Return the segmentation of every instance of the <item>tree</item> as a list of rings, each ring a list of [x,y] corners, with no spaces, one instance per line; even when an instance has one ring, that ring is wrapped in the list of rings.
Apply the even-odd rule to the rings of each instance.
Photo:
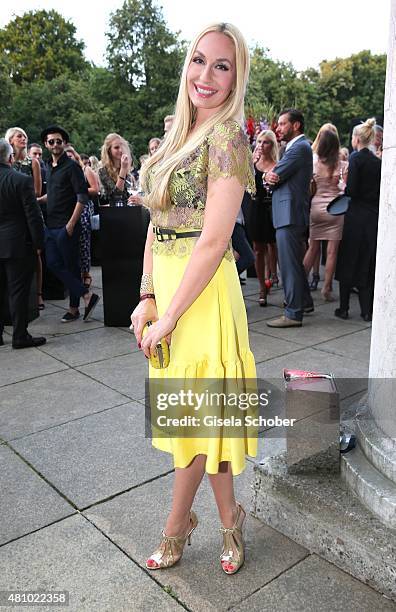
[[[9,72],[8,67],[6,63],[3,58],[0,58],[0,129],[3,135],[6,129],[6,125],[8,128],[8,117],[13,104],[13,94],[14,84],[9,76]],[[5,128],[2,130],[2,126]]]
[[[251,64],[250,79],[246,99],[247,106],[254,108],[263,104],[272,106],[277,114],[283,108],[287,106],[299,106],[297,80],[297,72],[290,63],[280,62],[272,60],[268,55],[268,50],[257,46],[251,51]]]
[[[122,6],[111,15],[109,31],[106,35],[108,39],[107,58],[110,71],[115,77],[118,89],[122,91],[122,97],[112,103],[113,108],[117,107],[116,117],[119,122],[121,133],[129,132],[129,139],[133,140],[139,153],[146,151],[148,139],[154,135],[161,136],[163,132],[162,118],[173,110],[177,94],[184,52],[183,42],[179,42],[178,35],[169,30],[163,16],[162,10],[151,0],[125,0]]]
[[[320,65],[320,77],[318,81],[318,90],[320,98],[327,101],[327,121],[331,121],[337,125],[343,139],[347,140],[350,122],[353,117],[367,118],[373,116],[381,121],[383,116],[385,80],[386,74],[386,55],[374,55],[366,50],[346,58],[337,58],[331,61],[323,61]]]
[[[6,60],[10,75],[15,83],[30,82],[36,81],[41,79],[50,80],[62,74],[68,73],[76,75],[82,71],[86,65],[83,54],[84,43],[75,39],[76,27],[54,10],[49,11],[39,10],[28,12],[21,16],[16,17],[0,30],[0,52]]]
[[[349,126],[352,118],[374,116],[381,120],[383,111],[386,65],[386,55],[372,55],[370,51],[363,51],[346,58],[338,58],[334,60],[321,62],[319,70],[311,68],[299,73],[289,64],[272,60],[268,55],[268,50],[256,46],[251,52],[251,75],[246,99],[248,110],[252,109],[256,119],[267,114],[269,109],[277,114],[284,107],[299,107],[305,115],[306,133],[309,137],[314,138],[321,125],[327,122],[331,122],[337,125],[342,143],[348,143]]]
[[[15,88],[12,108],[8,115],[8,124],[5,128],[11,125],[20,125],[28,134],[30,141],[39,141],[41,130],[51,123],[60,123],[69,133],[72,142],[80,152],[98,155],[100,146],[106,134],[114,129],[111,111],[104,105],[98,102],[91,93],[89,79],[71,79],[69,75],[62,75],[48,82],[40,81],[33,83],[25,83]]]

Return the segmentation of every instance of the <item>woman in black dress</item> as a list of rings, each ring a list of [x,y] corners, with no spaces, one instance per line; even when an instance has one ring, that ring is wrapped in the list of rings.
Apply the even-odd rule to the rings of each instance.
[[[361,317],[366,321],[371,321],[373,305],[378,220],[381,172],[381,160],[372,153],[369,148],[374,139],[375,131],[375,119],[372,118],[354,128],[352,139],[352,145],[355,151],[349,158],[349,169],[346,192],[351,198],[348,210],[345,216],[343,235],[340,247],[335,278],[340,282],[340,307],[335,310],[335,315],[340,318],[348,319],[350,293],[353,286],[358,289]]]
[[[264,130],[257,136],[256,147],[253,155],[255,171],[256,195],[251,199],[250,214],[248,220],[248,234],[253,243],[253,247],[255,255],[255,267],[260,286],[259,306],[266,306],[268,288],[273,282],[278,283],[277,272],[277,258],[275,232],[272,222],[272,194],[269,186],[265,182],[265,175],[274,168],[279,158],[277,141],[274,132],[270,130]]]

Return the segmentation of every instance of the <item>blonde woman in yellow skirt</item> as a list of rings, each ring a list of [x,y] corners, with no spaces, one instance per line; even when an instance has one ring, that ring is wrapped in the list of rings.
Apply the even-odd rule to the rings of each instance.
[[[146,243],[140,301],[131,318],[137,340],[146,357],[150,357],[159,341],[164,338],[171,344],[169,365],[164,370],[154,370],[150,365],[150,377],[179,381],[207,379],[242,382],[256,377],[255,362],[249,346],[246,313],[230,242],[232,232],[245,190],[254,192],[254,179],[250,148],[242,127],[245,90],[249,72],[249,55],[246,43],[238,29],[229,24],[221,23],[206,27],[191,44],[183,68],[173,125],[161,147],[144,165],[141,178],[145,194],[145,205],[150,209],[151,219]],[[223,545],[220,560],[225,573],[234,574],[244,563],[242,528],[246,512],[235,499],[233,477],[245,469],[245,455],[256,456],[257,435],[226,437],[220,426],[217,436],[199,437],[153,437],[154,447],[173,454],[175,473],[172,505],[159,546],[145,564],[151,570],[168,568],[181,559],[185,543],[199,522],[192,508],[196,492],[206,471],[212,486],[222,525]],[[147,321],[155,321],[142,336]]]

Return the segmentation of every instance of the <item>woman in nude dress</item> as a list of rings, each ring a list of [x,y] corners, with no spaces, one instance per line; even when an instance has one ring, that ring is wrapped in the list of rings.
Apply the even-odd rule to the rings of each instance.
[[[344,192],[346,183],[348,163],[340,160],[340,144],[338,136],[333,130],[328,129],[321,132],[317,148],[317,154],[314,159],[314,168],[313,177],[316,184],[316,192],[311,202],[309,247],[304,258],[304,267],[308,275],[320,250],[320,244],[322,240],[327,240],[327,252],[324,284],[321,291],[323,298],[327,301],[333,301],[331,290],[337,258],[338,247],[342,237],[344,216],[332,216],[327,211],[328,204],[337,196]]]

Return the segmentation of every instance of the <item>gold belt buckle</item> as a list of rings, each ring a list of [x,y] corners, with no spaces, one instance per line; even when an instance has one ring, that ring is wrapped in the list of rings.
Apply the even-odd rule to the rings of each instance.
[[[175,230],[157,227],[155,227],[154,230],[158,241],[162,241],[175,240],[177,239],[177,234]]]
[[[154,230],[156,237],[158,241],[162,241],[164,240],[163,237],[162,232],[161,234],[160,229],[159,227],[155,227]]]

